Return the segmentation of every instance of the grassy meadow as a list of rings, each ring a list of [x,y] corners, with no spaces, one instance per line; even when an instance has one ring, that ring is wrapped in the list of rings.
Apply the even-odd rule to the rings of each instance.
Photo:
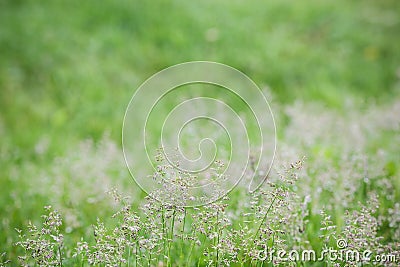
[[[400,259],[400,6],[397,0],[277,1],[180,1],[174,0],[136,1],[62,1],[0,0],[0,266],[337,266],[398,266]],[[194,60],[215,61],[230,65],[248,75],[267,97],[275,118],[277,134],[276,157],[266,183],[256,192],[250,194],[242,184],[220,201],[199,208],[187,208],[159,203],[148,197],[133,181],[125,164],[121,142],[121,129],[126,108],[135,90],[151,75],[171,65]],[[371,249],[372,257],[394,255],[395,261],[362,261],[326,258],[322,261],[261,259],[267,250],[314,250],[318,253],[328,248],[338,249],[338,240],[347,242],[345,248],[361,252]],[[186,173],[177,173],[161,158],[153,178],[164,180],[167,175],[180,190],[182,180],[192,178]],[[161,111],[171,110],[180,98],[170,97]],[[208,175],[218,177],[222,168],[217,161]],[[184,145],[197,147],[196,136],[204,133],[197,131]],[[155,127],[149,137],[158,140],[160,134]],[[158,194],[170,194],[175,190],[166,186]],[[162,124],[163,120],[154,116],[153,125]],[[147,155],[137,154],[137,161],[147,160]],[[250,170],[247,176],[263,176]],[[182,90],[182,99],[191,98]],[[224,94],[215,93],[215,97],[224,99]]]

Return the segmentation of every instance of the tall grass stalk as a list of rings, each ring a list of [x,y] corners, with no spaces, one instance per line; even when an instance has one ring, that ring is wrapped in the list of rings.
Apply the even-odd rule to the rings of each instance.
[[[171,225],[170,228],[171,228],[170,232],[170,236],[168,242],[168,251],[167,255],[168,257],[167,262],[167,266],[171,266],[171,253],[170,255],[172,244],[173,244],[174,234],[175,217],[176,213],[176,208],[174,205],[173,210],[173,212],[171,221]]]

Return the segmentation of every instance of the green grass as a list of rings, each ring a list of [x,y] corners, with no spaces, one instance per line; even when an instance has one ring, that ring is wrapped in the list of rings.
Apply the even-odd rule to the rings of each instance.
[[[90,182],[83,182],[86,173],[93,182],[98,172],[87,169],[105,165],[100,173],[116,184],[131,188],[137,206],[144,195],[135,188],[123,163],[120,150],[121,128],[125,109],[134,91],[147,78],[166,67],[190,60],[208,60],[228,64],[244,72],[272,96],[272,108],[277,118],[279,145],[293,146],[297,152],[309,158],[309,165],[344,174],[346,168],[356,168],[352,165],[343,168],[342,152],[349,156],[360,150],[372,161],[376,160],[376,174],[368,185],[359,184],[354,201],[365,202],[368,189],[376,189],[383,195],[391,193],[380,181],[379,175],[386,177],[394,184],[393,193],[394,199],[381,199],[382,214],[400,200],[399,183],[398,128],[379,125],[379,118],[371,121],[376,124],[366,135],[366,143],[354,148],[345,142],[346,136],[322,134],[308,146],[306,141],[307,121],[301,134],[290,132],[291,125],[295,125],[297,117],[284,111],[294,105],[300,114],[315,115],[327,111],[333,114],[328,123],[343,119],[349,127],[367,111],[382,110],[399,100],[400,84],[400,5],[397,0],[367,1],[275,1],[165,1],[22,1],[0,0],[0,219],[0,252],[7,252],[15,264],[16,250],[12,245],[18,236],[13,228],[23,228],[28,220],[39,221],[44,205],[51,204],[71,210],[78,209],[77,226],[68,242],[77,241],[80,236],[90,237],[88,226],[96,222],[96,217],[107,218],[113,211],[108,199],[101,198],[92,203],[85,200],[75,202],[70,200],[71,181],[82,184],[82,190],[93,197],[103,189],[91,189]],[[44,177],[59,179],[59,193],[51,192],[54,188],[42,183]],[[319,199],[327,204],[336,194],[325,187]],[[312,214],[309,235],[314,237],[320,219]],[[339,225],[344,211],[333,208]],[[93,146],[82,147],[81,142],[88,139],[94,140]],[[303,107],[314,106],[315,102],[323,107],[304,111]],[[309,172],[310,185],[319,179]],[[117,144],[117,149],[107,150],[107,143]],[[108,153],[115,158],[103,161],[102,155]],[[390,231],[384,228],[380,230],[387,240]],[[296,106],[296,102],[305,102],[304,106]],[[297,135],[304,143],[298,144]],[[324,160],[330,164],[319,164]],[[392,112],[390,108],[383,115]]]

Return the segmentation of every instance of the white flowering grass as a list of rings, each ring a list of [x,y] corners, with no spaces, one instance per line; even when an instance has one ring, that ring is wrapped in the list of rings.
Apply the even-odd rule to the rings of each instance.
[[[399,106],[397,101],[383,108],[373,107],[362,113],[355,110],[339,115],[321,108],[301,105],[286,109],[290,120],[279,143],[276,160],[265,184],[257,191],[251,194],[247,192],[245,184],[241,184],[227,196],[211,204],[194,208],[184,208],[183,204],[189,196],[185,193],[192,178],[188,173],[174,171],[161,157],[157,161],[158,167],[151,179],[165,185],[148,196],[130,189],[133,185],[124,171],[124,165],[116,145],[106,137],[98,144],[86,142],[56,160],[49,168],[38,170],[29,165],[15,171],[14,176],[30,173],[33,178],[20,182],[26,188],[24,198],[17,190],[13,194],[15,208],[30,204],[22,200],[40,196],[45,203],[50,203],[54,208],[47,207],[41,220],[37,212],[26,217],[33,222],[13,227],[7,253],[3,255],[1,265],[52,266],[270,266],[279,264],[283,266],[337,266],[362,264],[367,267],[373,263],[327,259],[323,262],[290,262],[277,258],[271,259],[263,257],[266,252],[273,250],[298,251],[314,249],[317,253],[329,248],[337,248],[336,242],[340,239],[346,240],[348,248],[361,252],[369,249],[373,256],[384,254],[395,255],[397,262],[376,263],[376,265],[398,266],[400,240],[399,181],[397,144],[399,139],[399,120],[395,114]],[[216,162],[208,177],[217,176],[223,162]],[[10,226],[12,218],[3,218],[2,223]],[[158,202],[155,198],[174,201]],[[39,180],[41,187],[36,186]]]

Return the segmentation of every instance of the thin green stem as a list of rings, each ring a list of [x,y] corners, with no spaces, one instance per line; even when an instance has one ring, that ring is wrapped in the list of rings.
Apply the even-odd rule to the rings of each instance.
[[[170,266],[171,263],[170,256],[171,247],[173,242],[174,224],[175,224],[176,207],[174,207],[171,223],[171,230],[170,237],[168,245],[168,252],[167,256],[168,254],[167,266]]]
[[[138,241],[136,241],[135,252],[135,267],[139,266],[138,265]]]
[[[163,254],[161,255],[162,257],[162,261],[164,266],[165,257],[164,257],[166,254],[166,231],[165,214],[164,207],[162,204],[162,229],[163,245]]]
[[[61,247],[59,244],[58,249],[60,263],[60,267],[64,266],[63,265],[62,256],[61,251]]]
[[[130,267],[130,263],[131,251],[131,246],[129,245],[131,245],[129,241],[128,250],[128,259],[127,266]]]
[[[184,239],[185,226],[186,220],[186,215],[187,211],[185,207],[184,209],[184,212],[183,223],[181,235],[181,245],[180,258],[183,259],[183,255]]]
[[[219,221],[218,223],[219,217],[219,211],[217,211],[217,214],[215,227],[216,233],[217,231],[216,243],[214,244],[216,248],[216,257],[215,266],[218,267],[219,255],[219,247],[218,249],[219,241],[219,230],[218,225]]]
[[[142,251],[139,244],[139,242],[137,239],[136,244],[136,250],[138,250],[140,262],[141,260],[141,263],[144,257],[142,253]],[[138,266],[138,254],[136,254],[136,266]]]
[[[194,241],[192,240],[190,249],[187,260],[187,266],[190,266],[190,260],[193,248],[194,248]]]
[[[277,197],[275,196],[272,201],[265,214],[263,217],[263,218],[253,238],[255,241],[255,239],[257,236],[261,228],[261,227],[264,223],[266,219],[268,214],[272,207]]]

